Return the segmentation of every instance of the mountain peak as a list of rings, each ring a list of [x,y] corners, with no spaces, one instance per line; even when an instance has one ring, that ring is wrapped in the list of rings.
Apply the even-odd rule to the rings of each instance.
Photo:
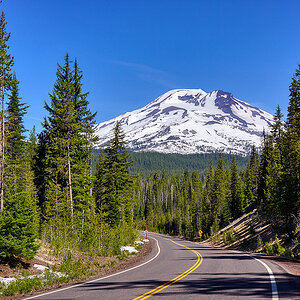
[[[98,147],[102,147],[112,135],[115,122],[119,121],[124,131],[128,144],[129,149],[135,151],[153,151],[157,152],[189,154],[194,153],[217,152],[232,153],[245,155],[249,153],[252,145],[260,146],[262,131],[268,129],[269,124],[273,122],[273,116],[236,98],[230,93],[218,90],[207,93],[200,89],[175,89],[167,92],[142,108],[122,115],[112,120],[96,125],[96,132],[100,140]]]
[[[147,105],[146,104],[146,108],[153,107],[153,104],[157,106],[163,103],[165,104],[169,104],[173,102],[178,100],[192,103],[196,101],[195,99],[197,99],[201,98],[207,94],[207,93],[200,89],[174,89],[165,93],[151,102]]]

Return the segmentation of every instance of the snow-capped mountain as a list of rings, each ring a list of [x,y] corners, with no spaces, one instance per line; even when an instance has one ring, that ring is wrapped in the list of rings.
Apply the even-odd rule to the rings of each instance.
[[[96,134],[100,137],[97,147],[101,147],[112,137],[114,124],[119,121],[124,132],[128,145],[128,149],[135,151],[150,151],[166,153],[175,153],[186,154],[212,152],[220,152],[247,155],[253,145],[260,146],[262,133],[264,129],[268,131],[269,124],[273,122],[272,115],[234,97],[229,93],[218,90],[208,93],[200,89],[178,89],[169,91],[142,108],[134,111],[123,114],[111,120],[96,125]]]

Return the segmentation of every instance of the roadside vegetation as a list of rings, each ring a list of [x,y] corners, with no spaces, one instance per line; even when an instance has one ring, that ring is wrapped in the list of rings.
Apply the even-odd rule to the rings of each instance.
[[[215,246],[246,251],[262,253],[269,255],[277,255],[290,258],[300,259],[300,245],[299,236],[296,236],[292,239],[287,239],[285,234],[279,233],[282,232],[278,229],[282,224],[273,225],[267,220],[263,220],[259,217],[257,209],[247,212],[234,220],[228,225],[222,228],[207,239],[202,242],[210,244]]]

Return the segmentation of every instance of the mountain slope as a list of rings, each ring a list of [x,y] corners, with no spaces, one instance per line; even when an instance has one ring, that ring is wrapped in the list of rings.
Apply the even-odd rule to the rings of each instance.
[[[135,151],[152,151],[164,153],[170,153],[191,154],[196,153],[219,152],[239,154],[248,154],[252,145],[260,146],[263,129],[267,130],[273,119],[272,115],[233,97],[232,94],[218,90],[208,93],[200,89],[181,89],[179,90],[172,90],[159,97],[141,109],[126,113],[111,120],[96,125],[96,133],[99,137],[98,147],[103,146],[112,136],[112,129],[116,121],[120,122],[128,142],[128,149]]]

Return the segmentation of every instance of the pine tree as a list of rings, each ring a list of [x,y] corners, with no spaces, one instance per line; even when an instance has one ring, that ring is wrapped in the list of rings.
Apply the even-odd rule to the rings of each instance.
[[[37,136],[35,126],[33,126],[33,127],[29,134],[29,142],[25,145],[27,145],[27,152],[28,159],[30,162],[30,166],[33,171],[34,171],[35,163],[35,157],[37,152],[38,144]]]
[[[93,192],[98,213],[102,216],[103,214],[103,202],[104,198],[105,188],[104,181],[105,183],[105,172],[106,174],[105,165],[105,159],[106,159],[103,151],[100,151],[98,160],[96,168],[94,184]]]
[[[283,132],[283,123],[282,119],[283,115],[281,111],[279,104],[276,109],[276,110],[275,114],[273,118],[274,118],[274,123],[275,124],[271,125],[271,133],[275,140],[275,141],[279,140],[282,136]]]
[[[91,213],[94,203],[92,193],[93,184],[92,173],[92,148],[99,138],[94,133],[94,126],[96,113],[92,113],[88,107],[89,103],[87,99],[89,92],[84,93],[82,90],[82,80],[83,76],[81,71],[78,66],[77,59],[75,59],[74,66],[73,80],[74,88],[74,107],[77,114],[77,122],[80,126],[77,147],[73,154],[74,160],[74,198],[75,206],[81,211],[88,208]]]
[[[32,258],[38,248],[35,240],[37,236],[38,215],[37,211],[36,202],[37,198],[36,191],[33,181],[33,173],[31,167],[28,144],[25,143],[24,135],[25,129],[23,123],[23,117],[26,112],[27,106],[20,102],[18,87],[18,82],[14,76],[9,97],[7,118],[6,122],[7,138],[7,152],[5,180],[6,184],[4,198],[6,204],[0,218],[0,257],[7,257],[20,256],[28,258]]]
[[[82,93],[82,73],[79,68],[76,59],[72,70],[70,58],[66,53],[63,66],[59,65],[57,69],[57,78],[53,91],[50,95],[50,104],[45,103],[45,107],[49,115],[43,123],[44,131],[40,136],[40,144],[38,148],[38,155],[36,161],[36,171],[41,170],[43,174],[38,176],[36,180],[43,184],[39,192],[39,201],[43,205],[45,217],[50,217],[54,214],[59,219],[63,220],[73,227],[78,225],[78,230],[84,232],[84,227],[88,224],[89,220],[94,219],[95,205],[93,198],[92,192],[91,153],[93,145],[96,140],[93,127],[95,114],[91,113],[88,107],[87,93]]]
[[[210,161],[208,171],[206,177],[205,185],[203,193],[203,211],[205,212],[205,216],[203,216],[203,221],[204,225],[203,228],[205,232],[209,232],[213,217],[214,217],[215,213],[213,210],[213,190],[214,172],[213,163],[211,159]]]
[[[73,78],[74,92],[74,108],[76,112],[77,122],[79,124],[81,133],[79,137],[80,138],[78,150],[78,155],[77,153],[79,159],[86,162],[88,159],[90,160],[91,149],[98,138],[95,136],[93,127],[95,123],[95,119],[96,113],[91,113],[90,109],[88,108],[89,102],[87,98],[89,94],[88,92],[84,93],[82,91],[82,78],[83,76],[81,71],[78,66],[77,59],[75,59],[74,66]]]
[[[215,173],[214,177],[213,190],[213,201],[212,210],[215,215],[219,218],[221,218],[223,211],[226,193],[225,187],[224,172],[223,161],[223,157],[221,153],[218,160],[218,164]]]
[[[253,144],[252,148],[249,161],[247,165],[245,177],[245,205],[248,205],[257,201],[258,180],[259,166],[259,161],[258,154],[254,145]]]
[[[23,121],[23,117],[26,113],[28,106],[24,103],[20,102],[19,90],[18,85],[19,83],[16,78],[16,75],[14,74],[11,88],[11,92],[8,98],[9,100],[7,108],[6,128],[7,134],[6,143],[7,141],[7,165],[13,168],[17,165],[20,165],[20,163],[23,159],[24,155],[24,142],[25,138],[24,134],[26,131],[24,127]],[[12,172],[17,170],[8,170],[8,172]]]
[[[14,63],[14,59],[8,52],[9,49],[8,42],[11,34],[6,32],[6,27],[7,23],[5,19],[5,15],[3,11],[0,20],[0,63],[1,97],[1,128],[0,161],[0,213],[4,207],[4,192],[5,158],[6,139],[5,134],[5,100],[6,96],[9,92],[13,81],[12,74],[12,67]]]
[[[274,140],[272,136],[268,136],[264,134],[263,146],[262,151],[260,164],[259,171],[258,194],[257,198],[258,200],[258,209],[260,214],[270,219],[274,211],[274,191],[275,187],[274,174],[274,153],[273,142]]]
[[[105,173],[104,182],[103,204],[103,211],[105,215],[105,219],[108,224],[113,227],[119,225],[124,218],[125,214],[125,210],[130,200],[130,195],[129,193],[133,183],[133,179],[129,169],[132,167],[132,161],[129,161],[130,156],[126,150],[125,145],[124,135],[121,129],[119,122],[117,122],[114,128],[114,137],[109,141],[107,146],[104,151],[106,158],[104,164]]]
[[[47,163],[49,168],[49,178],[51,178],[49,184],[55,186],[55,190],[62,189],[61,192],[68,194],[69,210],[69,215],[72,225],[73,223],[74,205],[73,196],[72,173],[72,162],[71,162],[73,147],[77,140],[78,136],[78,130],[77,115],[74,104],[74,94],[73,73],[70,68],[70,62],[68,54],[65,57],[65,62],[63,66],[58,65],[57,74],[57,79],[52,94],[49,94],[51,101],[50,106],[45,102],[45,108],[49,114],[43,125],[49,138],[48,151],[48,159]],[[52,196],[49,195],[50,197],[49,201],[51,201]]]
[[[25,190],[17,192],[11,191],[7,192],[5,198],[6,204],[4,209],[0,218],[0,257],[18,257],[33,258],[38,248],[36,243],[37,231],[37,215],[35,201],[35,197],[32,197],[32,191],[28,188]],[[15,190],[12,186],[11,190]]]
[[[38,201],[38,205],[41,211],[41,216],[43,220],[47,216],[46,207],[46,187],[49,182],[51,176],[50,172],[47,167],[48,145],[49,147],[48,133],[44,129],[37,137],[38,142],[37,144],[35,153],[33,157],[34,184],[37,188]]]
[[[198,230],[203,228],[202,227],[203,209],[203,208],[202,185],[199,174],[196,170],[192,174],[192,192],[193,190],[191,201],[191,208],[192,220],[193,232],[193,236],[197,236],[198,234]]]
[[[286,229],[287,232],[292,235],[295,231],[295,229],[300,222],[299,220],[300,208],[300,66],[299,64],[292,81],[290,88],[290,99],[288,108],[287,131],[282,143],[282,154],[283,166],[282,185],[284,185],[284,198],[281,204],[281,212],[285,219]]]
[[[297,69],[293,78],[292,77],[292,82],[290,86],[290,99],[288,109],[288,114],[287,118],[288,130],[293,140],[299,140],[300,138],[300,65],[298,65],[298,69]]]
[[[232,216],[235,217],[239,216],[243,211],[244,207],[244,200],[243,185],[240,177],[238,173],[237,165],[236,164],[236,159],[234,155],[231,165],[230,171],[230,193],[231,197],[230,202],[230,208]]]

